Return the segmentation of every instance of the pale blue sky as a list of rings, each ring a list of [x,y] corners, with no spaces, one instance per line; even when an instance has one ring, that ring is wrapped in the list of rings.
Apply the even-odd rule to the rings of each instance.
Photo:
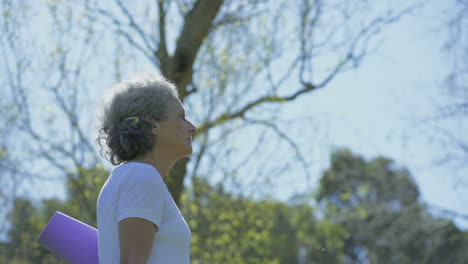
[[[356,153],[361,154],[368,158],[383,155],[394,159],[398,165],[408,167],[419,184],[423,199],[432,204],[442,206],[468,215],[467,201],[468,193],[465,189],[454,190],[454,185],[459,178],[466,179],[467,171],[456,170],[444,165],[435,165],[433,160],[440,156],[441,152],[448,151],[430,140],[431,131],[423,131],[430,126],[414,123],[419,119],[436,114],[434,101],[440,103],[446,100],[440,88],[441,83],[450,68],[450,61],[441,51],[442,44],[446,39],[446,29],[439,30],[444,12],[447,8],[447,1],[431,1],[428,5],[413,16],[407,17],[400,22],[387,28],[383,36],[383,42],[377,53],[368,57],[358,70],[343,74],[327,88],[309,95],[295,103],[296,113],[306,112],[313,105],[314,111],[330,113],[338,119],[331,121],[329,141],[333,145],[348,146]],[[448,128],[459,129],[460,136],[466,127],[459,128],[448,121]],[[468,222],[460,220],[456,222],[468,229]]]

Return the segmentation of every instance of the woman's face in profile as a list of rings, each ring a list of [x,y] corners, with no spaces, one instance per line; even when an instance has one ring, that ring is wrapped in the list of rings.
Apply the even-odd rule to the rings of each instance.
[[[192,145],[192,136],[195,132],[196,128],[186,117],[185,109],[179,99],[176,99],[169,103],[169,115],[167,120],[163,122],[158,122],[156,131],[157,137],[156,142],[156,146],[159,150],[172,156],[173,155],[184,157],[190,156],[193,152]]]

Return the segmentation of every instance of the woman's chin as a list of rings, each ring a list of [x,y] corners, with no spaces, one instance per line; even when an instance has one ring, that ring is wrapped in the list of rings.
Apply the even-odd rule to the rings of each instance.
[[[184,157],[188,157],[192,155],[193,151],[193,149],[191,145],[186,149],[188,150],[184,153]]]
[[[187,157],[192,155],[193,154],[193,150],[192,147],[186,156]]]

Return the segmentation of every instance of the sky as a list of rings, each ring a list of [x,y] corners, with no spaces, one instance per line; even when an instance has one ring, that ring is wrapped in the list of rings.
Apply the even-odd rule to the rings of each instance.
[[[368,159],[381,155],[392,158],[398,166],[405,166],[410,170],[420,188],[422,198],[425,202],[463,213],[468,215],[468,208],[462,205],[468,201],[468,194],[463,194],[463,190],[455,191],[454,184],[461,178],[466,178],[467,171],[456,171],[450,167],[433,163],[442,149],[423,133],[427,126],[416,121],[435,112],[433,100],[443,100],[439,84],[450,68],[450,61],[441,49],[446,37],[444,30],[438,31],[439,21],[445,15],[440,11],[446,9],[447,1],[430,1],[426,7],[394,24],[387,27],[380,36],[380,45],[377,51],[367,57],[359,68],[342,74],[325,88],[303,96],[292,103],[281,106],[281,113],[278,119],[289,118],[300,119],[307,116],[314,116],[316,122],[299,130],[290,131],[292,137],[305,144],[300,144],[310,165],[309,169],[310,179],[304,178],[304,169],[298,165],[287,169],[282,178],[274,179],[273,186],[257,190],[252,187],[252,193],[270,192],[277,199],[286,201],[297,192],[314,190],[322,171],[329,167],[329,152],[335,147],[348,147],[355,153],[363,156]],[[258,133],[258,129],[242,130],[234,142],[229,143],[247,152],[248,148],[254,145],[252,133]],[[64,196],[64,189],[55,184],[44,185],[41,197]],[[212,183],[222,179],[222,167],[230,165],[221,163],[219,173],[210,177]],[[468,230],[468,222],[456,219],[457,225]],[[240,170],[244,175],[256,173]],[[189,171],[193,170],[193,164],[189,164]],[[198,145],[194,142],[194,152]],[[275,148],[265,150],[275,152]],[[245,156],[239,155],[238,160]],[[241,181],[252,180],[247,178]]]
[[[434,163],[444,149],[430,138],[429,124],[420,123],[423,118],[435,115],[435,105],[446,99],[441,88],[441,83],[450,68],[450,61],[447,55],[443,53],[441,48],[446,38],[446,31],[439,24],[444,15],[443,11],[447,9],[447,1],[430,1],[428,5],[414,14],[387,28],[383,34],[383,41],[377,52],[366,58],[364,64],[357,70],[343,74],[327,88],[302,98],[295,103],[296,110],[293,115],[306,112],[313,106],[314,112],[331,114],[329,139],[330,145],[347,146],[354,152],[368,158],[382,155],[394,159],[397,165],[409,168],[419,186],[423,200],[431,204],[450,209],[468,215],[466,204],[468,197],[466,190],[453,188],[459,179],[466,179],[468,170],[458,170]],[[447,126],[463,135],[455,123],[448,122]],[[468,222],[457,219],[456,223],[464,228],[468,228]],[[325,161],[322,167],[322,171],[328,165]]]

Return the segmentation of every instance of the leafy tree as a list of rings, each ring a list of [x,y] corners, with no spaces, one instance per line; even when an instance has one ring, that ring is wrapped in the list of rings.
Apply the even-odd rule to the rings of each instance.
[[[221,184],[211,188],[206,180],[198,177],[194,179],[193,191],[183,195],[184,206],[182,212],[188,221],[192,231],[192,263],[341,263],[344,258],[343,251],[343,239],[347,234],[342,227],[327,220],[317,220],[310,205],[298,204],[292,206],[269,200],[258,202],[242,197],[234,197],[224,191]],[[306,253],[300,258],[301,248]]]
[[[407,170],[398,168],[388,159],[380,157],[367,161],[347,150],[340,150],[333,153],[331,166],[323,175],[318,195],[319,207],[309,205],[305,200],[290,205],[270,200],[255,201],[247,197],[234,195],[225,191],[222,183],[212,186],[202,177],[193,177],[193,186],[183,193],[181,211],[192,231],[192,248],[191,257],[193,263],[338,263],[413,263],[466,263],[468,256],[464,251],[468,243],[467,233],[460,231],[450,220],[433,218],[419,200],[419,193]],[[66,200],[48,199],[36,205],[25,199],[16,199],[10,220],[12,228],[9,233],[8,243],[0,245],[4,262],[11,263],[63,263],[40,246],[36,240],[40,232],[55,211],[61,211],[95,227],[95,216],[82,213],[89,205],[94,212],[97,198],[91,195],[101,189],[108,172],[104,168],[97,167],[92,170],[80,170],[80,178],[68,178],[69,193]],[[315,213],[325,207],[325,215]]]
[[[343,263],[343,240],[347,233],[342,227],[327,220],[317,220],[311,207],[305,204],[297,204],[293,206],[272,201],[254,201],[250,198],[236,197],[224,191],[222,185],[210,186],[204,178],[194,177],[194,186],[181,196],[185,206],[181,210],[192,231],[192,247],[191,258],[194,263]],[[87,201],[95,210],[95,202],[97,198],[71,187],[78,184],[67,182],[70,189],[66,200],[48,199],[35,206],[28,200],[16,199],[11,220],[12,228],[9,233],[9,242],[0,249],[6,250],[5,260],[9,263],[64,263],[38,244],[37,237],[55,211],[61,211],[92,226],[96,226],[95,217],[83,214]],[[75,179],[69,178],[69,181],[79,181],[80,186],[91,194],[100,189],[107,173],[99,167],[92,170],[82,170],[79,178]],[[299,256],[302,249],[303,257]]]
[[[47,253],[45,249],[41,248],[39,243],[37,241],[37,236],[42,227],[41,225],[43,222],[32,203],[28,200],[19,198],[14,200],[14,208],[9,218],[12,227],[8,233],[9,240],[5,250],[7,262],[10,263],[44,263],[40,261]]]
[[[108,172],[103,168],[99,166],[93,169],[80,169],[78,179],[72,174],[68,175],[68,180],[66,184],[68,192],[67,199],[63,201],[56,199],[46,199],[34,206],[29,200],[22,198],[15,199],[12,213],[9,220],[12,227],[8,233],[8,242],[1,247],[5,252],[5,258],[7,263],[42,263],[46,264],[65,263],[51,254],[37,242],[37,238],[42,230],[56,211],[59,211],[71,216],[89,225],[96,227],[96,214],[87,214],[87,212],[95,212],[97,197],[102,186],[107,178]]]
[[[431,216],[424,205],[419,200],[419,192],[416,185],[409,172],[403,168],[397,168],[392,161],[386,158],[380,157],[368,161],[344,148],[334,152],[331,159],[331,167],[324,174],[320,181],[320,187],[317,198],[326,209],[326,218],[344,227],[350,235],[345,242],[345,251],[350,263],[364,263],[368,261],[372,263],[467,263],[467,255],[462,249],[468,242],[468,234],[459,230],[451,221],[443,219],[436,219]]]

